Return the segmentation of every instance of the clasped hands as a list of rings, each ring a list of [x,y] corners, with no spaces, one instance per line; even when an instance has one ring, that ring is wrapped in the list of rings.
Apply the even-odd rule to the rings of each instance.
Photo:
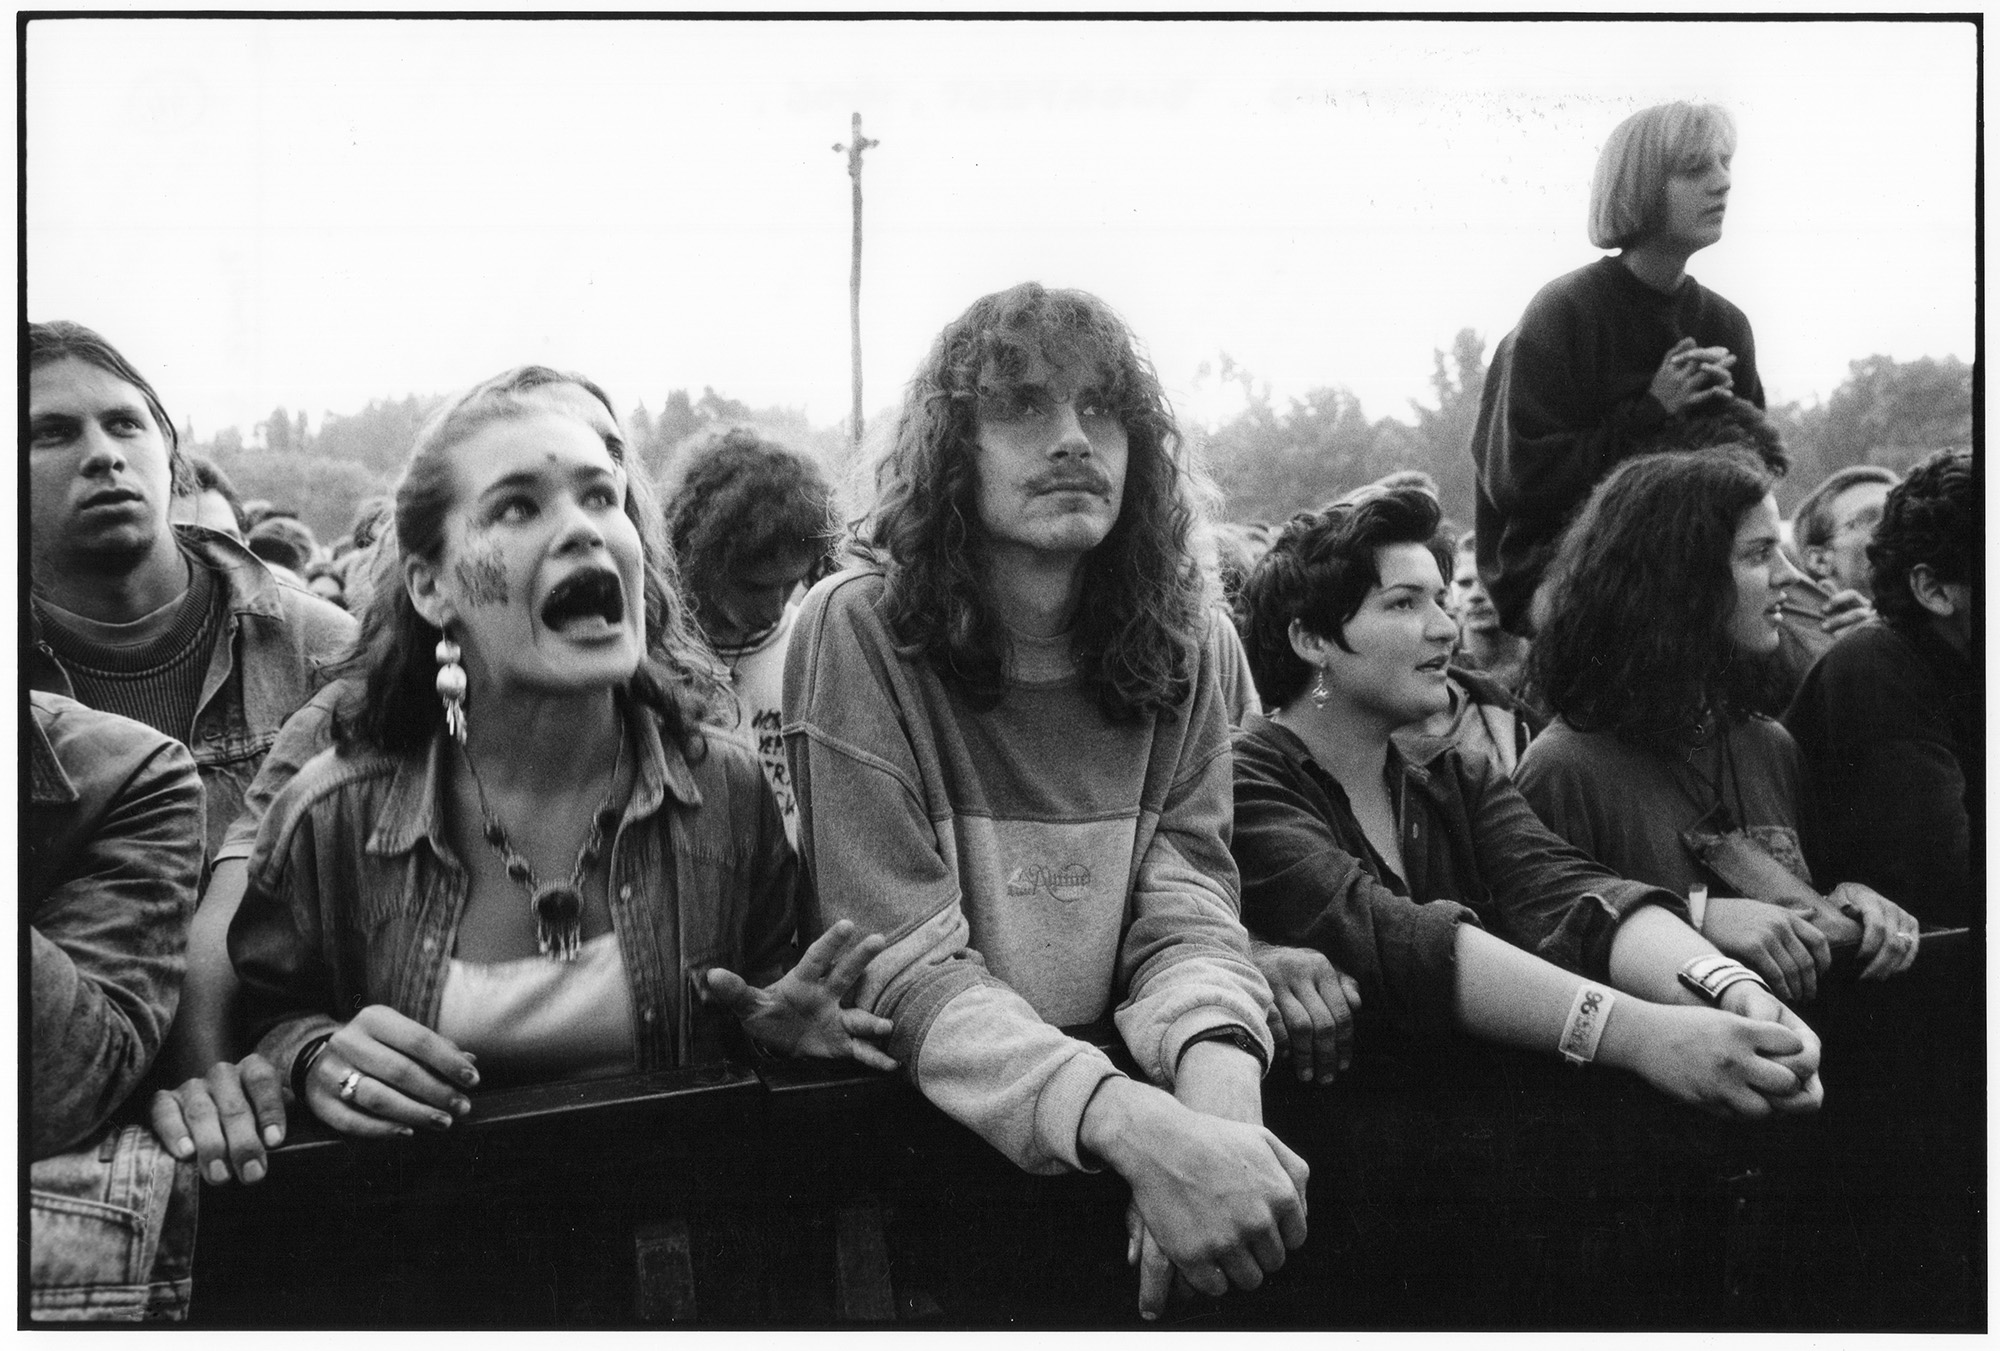
[[[1737,361],[1736,356],[1724,347],[1700,347],[1692,337],[1683,337],[1667,352],[1648,387],[1648,391],[1670,415],[1690,410],[1707,403],[1725,400],[1733,393],[1732,369]]]
[[[472,1110],[468,1093],[480,1083],[475,1057],[397,1010],[380,1004],[365,1007],[348,1023],[336,1027],[304,1075],[306,1104],[316,1116],[341,1133],[370,1139],[412,1134],[416,1128],[443,1130]],[[769,987],[758,989],[720,967],[703,972],[697,994],[738,1016],[752,1039],[781,1054],[853,1059],[877,1069],[894,1070],[897,1064],[871,1041],[889,1035],[890,1021],[841,1004],[885,942],[878,934],[858,938],[852,921],[842,920],[819,937],[791,970]],[[153,1131],[177,1159],[195,1158],[206,1181],[258,1183],[267,1173],[266,1150],[283,1142],[287,1121],[282,1078],[266,1058],[254,1052],[237,1062],[220,1061],[175,1089],[156,1092],[150,1108]]]
[[[1720,951],[1743,962],[1765,979],[1778,997],[1790,1002],[1809,1002],[1816,996],[1818,980],[1832,964],[1831,941],[1845,941],[1859,934],[1860,977],[1865,980],[1885,980],[1910,968],[1918,953],[1918,921],[1895,903],[1861,883],[1847,882],[1836,886],[1827,899],[1850,921],[1846,926],[1782,906],[1738,897],[1710,897],[1701,931]]]

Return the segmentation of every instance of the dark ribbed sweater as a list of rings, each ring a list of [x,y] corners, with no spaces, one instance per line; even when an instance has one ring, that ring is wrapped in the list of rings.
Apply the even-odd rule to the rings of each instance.
[[[190,560],[188,593],[172,626],[154,641],[135,647],[106,647],[64,626],[49,608],[36,605],[43,638],[65,666],[78,701],[90,707],[132,718],[184,743],[190,742],[202,684],[221,625],[226,594],[211,571],[195,560]]]

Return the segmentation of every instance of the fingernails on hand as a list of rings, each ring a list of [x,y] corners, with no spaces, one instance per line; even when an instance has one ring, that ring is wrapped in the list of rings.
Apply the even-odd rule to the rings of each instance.
[[[210,1182],[219,1184],[227,1181],[229,1177],[229,1171],[226,1163],[219,1159],[210,1161],[206,1169],[206,1176]]]
[[[451,1110],[454,1115],[463,1117],[471,1111],[471,1103],[466,1098],[456,1097],[451,1101]]]
[[[242,1180],[247,1183],[254,1183],[259,1181],[265,1176],[266,1170],[265,1166],[261,1161],[251,1160],[243,1165],[241,1172]]]
[[[1143,1320],[1150,1321],[1156,1321],[1160,1315],[1155,1311],[1141,1310],[1141,1316]]]
[[[284,1133],[282,1128],[274,1124],[263,1127],[261,1135],[263,1142],[268,1146],[275,1146],[281,1143]]]
[[[171,1149],[176,1158],[185,1159],[193,1152],[195,1147],[191,1138],[181,1137],[172,1144]]]
[[[440,1129],[447,1128],[452,1124],[452,1117],[442,1112],[433,1112],[428,1115],[431,1123]]]
[[[414,1128],[407,1126],[400,1126],[396,1128],[395,1133],[400,1136],[408,1137],[414,1135]]]
[[[469,1088],[476,1087],[479,1082],[479,1075],[476,1069],[468,1066],[460,1074],[461,1081]]]

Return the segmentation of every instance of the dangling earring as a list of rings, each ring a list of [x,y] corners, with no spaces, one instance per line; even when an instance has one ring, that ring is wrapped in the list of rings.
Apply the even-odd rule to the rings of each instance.
[[[464,668],[458,664],[461,653],[459,645],[447,637],[442,637],[436,647],[435,656],[439,669],[436,679],[436,689],[443,703],[446,727],[449,733],[462,744],[466,741],[467,728],[464,701],[467,685],[467,677]]]
[[[1316,670],[1314,683],[1309,692],[1309,696],[1316,709],[1324,709],[1330,697],[1324,681],[1324,670]]]

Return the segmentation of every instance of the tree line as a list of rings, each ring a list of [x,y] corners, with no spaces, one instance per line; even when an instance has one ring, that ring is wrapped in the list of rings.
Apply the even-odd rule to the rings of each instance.
[[[1469,447],[1487,368],[1487,342],[1470,328],[1459,331],[1449,350],[1435,349],[1429,401],[1410,400],[1409,418],[1368,417],[1356,395],[1338,384],[1315,388],[1278,406],[1268,385],[1225,355],[1197,375],[1242,390],[1243,408],[1216,427],[1188,426],[1223,494],[1223,517],[1237,521],[1278,521],[1397,469],[1420,469],[1436,479],[1447,515],[1466,528],[1473,518],[1474,472]],[[327,413],[314,433],[305,414],[280,407],[245,435],[233,425],[197,441],[189,428],[184,445],[217,461],[245,499],[263,499],[295,511],[323,542],[347,533],[363,503],[388,493],[424,420],[443,398],[414,396],[374,400],[356,414]],[[1899,362],[1880,355],[1851,362],[1847,376],[1824,403],[1775,405],[1766,411],[1783,436],[1794,466],[1778,495],[1785,511],[1826,474],[1854,463],[1878,463],[1902,472],[1930,449],[1973,442],[1972,371],[1952,356]],[[639,464],[657,482],[669,482],[682,454],[716,428],[747,423],[820,460],[836,483],[848,477],[854,457],[845,425],[814,426],[799,408],[755,407],[705,386],[697,396],[684,387],[670,390],[656,412],[639,403],[623,420]],[[885,430],[891,417],[878,412],[870,425]]]

